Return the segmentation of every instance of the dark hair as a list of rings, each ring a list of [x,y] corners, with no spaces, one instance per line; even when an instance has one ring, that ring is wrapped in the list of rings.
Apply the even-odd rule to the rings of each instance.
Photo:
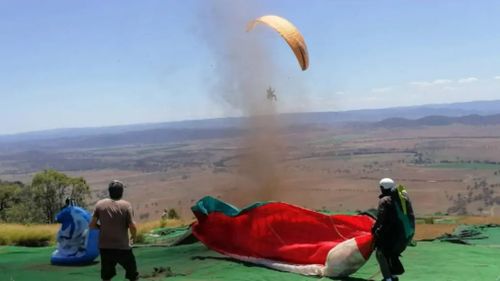
[[[113,180],[109,185],[108,189],[110,198],[114,200],[118,200],[122,198],[124,187],[123,183],[117,180]]]

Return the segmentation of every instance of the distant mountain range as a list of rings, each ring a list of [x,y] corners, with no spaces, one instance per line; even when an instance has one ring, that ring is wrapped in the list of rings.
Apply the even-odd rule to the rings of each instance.
[[[458,117],[436,116],[429,116],[413,120],[404,118],[391,118],[380,121],[374,124],[370,124],[370,126],[394,128],[395,127],[403,127],[407,128],[409,127],[432,126],[444,126],[454,124],[461,124],[475,126],[500,125],[500,114],[496,114],[494,115],[488,115],[484,116],[478,115],[469,115]]]
[[[59,129],[0,136],[0,149],[5,150],[21,146],[25,149],[44,147],[86,147],[168,142],[178,142],[193,139],[205,139],[234,136],[240,135],[248,119],[243,117],[237,118],[224,118],[148,124],[142,124],[106,127]],[[482,101],[448,104],[441,104],[377,109],[357,110],[337,112],[317,112],[282,114],[277,117],[281,124],[288,128],[315,125],[329,125],[333,126],[353,122],[361,123],[369,122],[378,127],[411,126],[430,126],[457,123],[472,125],[500,124],[500,100]]]

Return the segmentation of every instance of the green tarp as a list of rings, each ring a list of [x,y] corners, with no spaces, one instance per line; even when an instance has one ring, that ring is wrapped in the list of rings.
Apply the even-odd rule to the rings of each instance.
[[[461,244],[476,245],[487,245],[493,247],[500,247],[500,225],[493,225],[460,225],[454,230],[452,234],[446,234],[436,239],[441,241]]]
[[[285,273],[235,261],[209,250],[199,242],[194,244],[171,247],[156,247],[135,249],[139,268],[144,280],[177,280],[181,281],[196,280],[222,280],[235,281],[239,280],[268,281],[284,280],[288,281],[303,280],[317,280],[318,278],[302,276],[290,273]],[[415,247],[408,248],[402,259],[407,272],[404,276],[404,280],[424,281],[435,280],[444,281],[451,280],[455,281],[496,280],[500,277],[500,268],[498,264],[500,252],[498,248],[483,246],[469,246],[436,241],[434,242],[421,242]],[[82,267],[64,267],[50,266],[49,261],[50,255],[54,248],[0,247],[0,281],[31,281],[36,280],[65,281],[69,280],[88,281],[99,280],[99,264]],[[373,255],[364,267],[350,278],[345,280],[362,281],[371,278],[378,281],[381,277]],[[119,276],[112,280],[124,280],[121,268],[118,272]],[[327,278],[320,278],[319,280],[331,280]]]
[[[196,238],[191,235],[191,230],[189,226],[185,226],[181,227],[167,227],[155,229],[148,233],[144,235],[144,243],[147,244],[142,246],[155,245],[162,245],[169,246],[181,244],[185,242],[191,243],[192,242],[196,242]]]

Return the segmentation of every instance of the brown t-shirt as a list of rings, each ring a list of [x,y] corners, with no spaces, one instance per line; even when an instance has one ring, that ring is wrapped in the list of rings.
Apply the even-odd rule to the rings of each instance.
[[[129,225],[133,220],[133,212],[131,204],[124,200],[103,199],[97,202],[93,216],[97,218],[100,223],[99,247],[103,249],[130,249],[128,230]]]

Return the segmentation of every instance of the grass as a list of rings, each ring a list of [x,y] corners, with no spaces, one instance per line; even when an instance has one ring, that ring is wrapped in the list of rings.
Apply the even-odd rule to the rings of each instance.
[[[59,225],[33,225],[11,224],[0,224],[0,245],[32,246],[45,246],[50,245],[55,243],[56,234],[59,228]]]
[[[60,227],[60,224],[47,225],[49,224],[34,225],[12,224],[4,224],[0,223],[0,245],[26,246],[31,247],[35,247],[46,246],[55,244],[56,234]],[[179,220],[172,220],[162,220],[154,221],[138,224],[138,236],[137,243],[142,243],[145,234],[155,228],[164,227],[175,227],[183,225],[183,222]]]

